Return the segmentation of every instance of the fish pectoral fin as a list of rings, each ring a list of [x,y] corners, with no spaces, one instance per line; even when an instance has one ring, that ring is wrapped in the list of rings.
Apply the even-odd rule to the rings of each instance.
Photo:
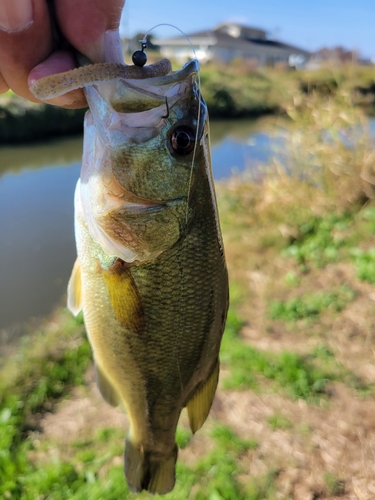
[[[74,264],[73,268],[68,284],[68,289],[67,306],[74,316],[77,316],[82,309],[82,291],[81,268],[79,258],[77,258]]]
[[[150,452],[145,452],[142,445],[133,444],[129,436],[126,441],[125,456],[125,472],[128,484],[131,491],[138,493],[144,489],[153,494],[165,494],[169,492],[173,489],[175,482],[175,466],[177,459],[178,449],[176,444],[170,453],[164,456]]]
[[[107,287],[113,310],[117,319],[121,326],[135,333],[142,333],[144,325],[144,316],[142,302],[136,286],[130,272],[126,267],[121,259],[117,259],[111,268],[107,270],[101,270]]]
[[[204,423],[209,413],[215,394],[218,382],[220,364],[218,359],[210,376],[202,386],[197,391],[194,395],[188,402],[186,406],[187,408],[190,426],[192,433],[195,433]]]
[[[95,363],[96,379],[97,385],[100,392],[104,400],[109,404],[114,407],[119,406],[121,400],[115,388],[114,388],[101,368]]]

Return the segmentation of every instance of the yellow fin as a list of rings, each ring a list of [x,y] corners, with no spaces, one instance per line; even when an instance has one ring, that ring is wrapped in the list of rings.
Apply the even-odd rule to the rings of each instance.
[[[136,286],[131,275],[124,262],[118,258],[114,265],[108,270],[103,270],[103,275],[109,292],[112,308],[119,323],[126,328],[141,334],[144,322],[144,315],[141,300]]]
[[[128,484],[131,491],[138,493],[144,489],[153,494],[165,494],[169,492],[173,489],[175,482],[175,465],[177,458],[178,450],[177,445],[173,448],[169,456],[163,456],[149,452],[145,452],[142,445],[136,445],[132,443],[131,439],[127,438],[126,442],[125,457],[125,473]]]
[[[74,316],[77,316],[82,309],[82,291],[81,268],[79,258],[77,258],[74,264],[73,268],[68,284],[68,289],[67,306]]]
[[[121,400],[116,390],[112,385],[100,367],[95,363],[96,373],[96,380],[98,388],[104,400],[109,404],[114,407],[116,407],[120,404]]]
[[[209,413],[215,394],[218,382],[220,361],[218,359],[210,376],[206,381],[188,402],[187,407],[188,414],[191,431],[194,433],[203,425]]]

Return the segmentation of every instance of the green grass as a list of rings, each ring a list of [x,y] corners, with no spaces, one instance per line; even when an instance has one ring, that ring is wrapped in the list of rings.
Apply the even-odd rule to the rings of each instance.
[[[301,266],[313,265],[319,268],[323,267],[327,264],[338,260],[340,249],[347,245],[346,237],[346,233],[354,217],[350,214],[345,214],[341,215],[335,214],[328,214],[323,218],[313,217],[300,224],[298,228],[298,238],[284,251],[284,255],[295,258]]]
[[[271,301],[269,308],[269,316],[273,319],[278,319],[286,321],[294,321],[304,319],[309,319],[318,317],[324,311],[329,309],[334,312],[339,312],[343,310],[347,304],[351,302],[355,297],[355,292],[346,285],[342,285],[340,289],[331,292],[319,291],[315,293],[283,301]]]
[[[366,281],[373,284],[375,283],[375,248],[371,248],[366,251],[358,248],[353,249],[351,254],[354,260],[356,271],[357,277],[362,280]]]
[[[225,389],[242,389],[249,388],[254,389],[259,387],[261,377],[273,381],[276,387],[281,387],[285,388],[290,397],[311,400],[326,394],[327,383],[331,380],[335,380],[336,376],[332,372],[319,369],[313,362],[313,357],[301,356],[292,352],[283,352],[279,354],[261,351],[243,343],[239,338],[239,333],[243,323],[239,318],[234,310],[230,309],[228,314],[227,325],[222,344],[221,359],[224,363],[231,367],[231,372],[224,382]]]
[[[243,471],[239,463],[239,458],[257,448],[258,444],[255,440],[246,440],[240,439],[236,433],[230,428],[226,426],[217,424],[212,430],[211,435],[215,442],[215,449],[209,453],[197,463],[195,470],[201,477],[200,482],[202,486],[201,489],[194,498],[197,500],[205,500],[208,498],[214,500],[245,500],[247,497],[246,489],[238,483],[237,475]]]
[[[217,444],[223,451],[228,450],[232,450],[238,452],[250,450],[258,448],[258,442],[253,439],[250,440],[246,439],[246,440],[239,438],[237,434],[229,427],[225,425],[220,424],[216,424],[214,428],[211,433],[211,437],[214,438]]]
[[[250,480],[247,489],[247,493],[246,500],[275,500],[280,497],[277,494],[275,486],[275,482],[280,472],[271,468],[268,473],[263,476],[254,478]],[[284,500],[288,500],[287,498]]]
[[[69,318],[64,326],[66,331],[60,332],[60,345],[47,349],[40,344],[40,351],[27,344],[17,353],[13,362],[22,366],[22,370],[15,373],[14,377],[2,377],[0,399],[0,478],[5,478],[0,483],[0,495],[4,495],[8,492],[16,498],[38,498],[32,495],[33,488],[32,481],[40,483],[42,488],[53,488],[54,483],[66,477],[67,491],[70,495],[78,476],[70,464],[61,464],[61,471],[57,465],[50,464],[45,472],[38,471],[28,459],[28,452],[34,448],[32,442],[28,437],[30,431],[38,429],[38,420],[43,413],[52,409],[55,402],[67,395],[71,388],[83,383],[83,377],[91,360],[91,351],[87,340],[84,336],[81,321],[73,321]],[[34,340],[36,346],[41,341],[36,338]],[[7,370],[3,366],[2,373]],[[65,339],[65,346],[61,345]],[[76,332],[71,336],[72,330]]]
[[[186,447],[189,443],[192,437],[191,430],[183,427],[179,427],[177,428],[176,437],[176,442],[180,449],[186,448]]]
[[[277,412],[267,418],[267,421],[271,426],[274,431],[277,429],[288,429],[292,427],[292,422],[286,417]]]
[[[277,353],[258,350],[242,342],[239,335],[243,323],[233,308],[229,309],[227,325],[222,344],[221,359],[230,369],[230,373],[223,382],[226,389],[244,389],[260,390],[266,380],[271,382],[270,386],[274,391],[282,387],[285,391],[285,395],[293,399],[300,398],[312,403],[330,396],[329,383],[335,381],[344,381],[361,395],[372,394],[372,388],[361,379],[337,362],[332,352],[324,344],[319,344],[311,354],[303,355],[288,351]]]
[[[341,479],[335,474],[330,473],[326,473],[325,475],[324,473],[324,480],[326,484],[329,494],[336,496],[342,496],[345,492],[345,482]]]

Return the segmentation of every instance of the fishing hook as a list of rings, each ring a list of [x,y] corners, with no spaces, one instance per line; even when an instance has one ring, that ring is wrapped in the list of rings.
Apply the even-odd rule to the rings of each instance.
[[[170,111],[168,103],[167,97],[165,97],[165,101],[167,110],[167,114],[164,116],[162,116],[163,119],[167,119],[169,117]]]

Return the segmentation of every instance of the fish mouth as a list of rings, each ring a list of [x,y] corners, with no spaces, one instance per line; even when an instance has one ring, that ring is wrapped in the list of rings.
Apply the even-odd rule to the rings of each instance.
[[[141,215],[158,212],[168,207],[166,203],[153,203],[150,199],[150,202],[146,204],[145,203],[141,203],[125,202],[119,211],[121,215],[125,215],[125,214],[130,216]]]
[[[134,194],[133,192],[127,189],[119,183],[115,176],[111,176],[111,183],[108,187],[107,196],[108,203],[106,211],[110,210],[114,210],[117,214],[129,216],[143,215],[158,212],[168,207],[172,203],[180,201],[180,199],[162,200],[154,200]]]
[[[131,216],[144,215],[158,212],[163,210],[167,208],[171,205],[184,201],[183,198],[176,198],[171,200],[165,201],[157,201],[147,200],[147,202],[140,203],[127,201],[123,203],[119,212],[122,215]]]

